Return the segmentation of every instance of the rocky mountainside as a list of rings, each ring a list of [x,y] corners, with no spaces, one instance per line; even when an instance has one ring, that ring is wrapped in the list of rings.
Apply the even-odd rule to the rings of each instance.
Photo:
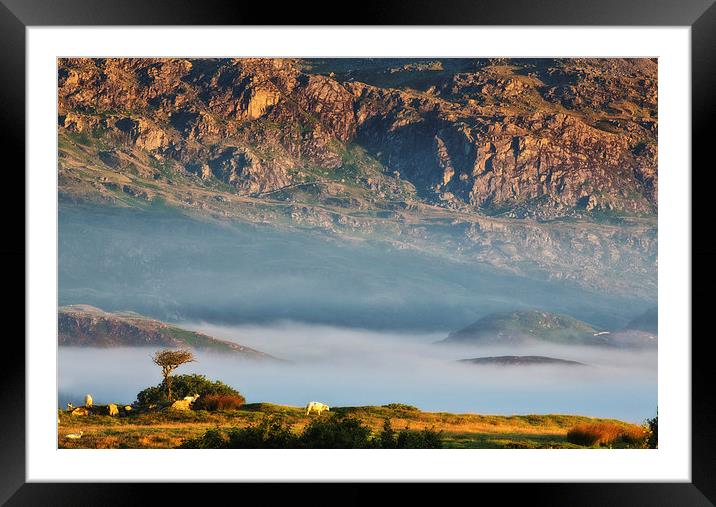
[[[650,59],[480,59],[476,60],[364,59],[303,60],[291,59],[59,59],[58,66],[59,187],[61,202],[86,201],[136,207],[168,206],[212,217],[304,228],[353,237],[385,238],[398,246],[447,253],[517,271],[623,290],[654,292],[656,267],[657,157],[657,63]]]
[[[214,338],[203,334],[185,330],[129,312],[109,313],[88,305],[73,305],[58,308],[58,342],[60,346],[101,347],[129,347],[144,346],[174,348],[187,347],[197,350],[236,355],[248,359],[276,359],[268,354],[231,342]]]
[[[446,206],[491,210],[533,205],[558,215],[573,210],[653,213],[656,205],[657,64],[651,60],[476,60],[451,73],[438,72],[429,90],[382,87],[311,71],[310,62],[280,59],[206,60],[172,59],[68,59],[59,61],[59,125],[67,133],[87,133],[111,144],[98,155],[110,167],[131,169],[131,148],[143,149],[153,160],[166,161],[169,169],[230,185],[243,194],[261,194],[316,179],[316,173],[344,172],[341,183],[356,184],[398,195],[413,189],[419,198]],[[346,151],[351,142],[361,146],[386,177],[370,179],[361,169]],[[386,72],[412,72],[410,62]],[[159,179],[162,172],[158,169],[147,177]],[[431,73],[416,66],[414,74]]]

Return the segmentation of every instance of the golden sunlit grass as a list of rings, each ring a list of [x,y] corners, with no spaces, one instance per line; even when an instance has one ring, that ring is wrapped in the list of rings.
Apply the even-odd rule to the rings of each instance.
[[[638,445],[646,439],[647,433],[645,429],[632,425],[627,426],[609,422],[595,422],[593,423],[582,423],[570,429],[567,434],[567,440],[571,443],[583,446],[607,446],[612,445],[620,441],[628,446],[633,445]]]
[[[643,438],[643,428],[620,421],[563,415],[540,415],[506,416],[425,412],[403,405],[388,406],[340,407],[332,408],[330,414],[348,414],[361,420],[377,434],[387,418],[396,430],[407,428],[417,430],[433,427],[443,431],[445,447],[460,448],[570,448],[599,445],[592,443],[579,444],[567,438],[568,431],[577,428],[604,428],[620,436],[607,445],[630,447]],[[123,417],[99,416],[74,417],[61,411],[58,438],[58,448],[175,448],[187,439],[202,436],[207,429],[220,428],[244,427],[261,421],[265,415],[281,416],[291,427],[294,432],[299,432],[316,416],[306,416],[303,408],[262,403],[244,405],[240,409],[212,412],[202,410],[185,412],[165,411],[133,414]],[[67,439],[65,435],[83,430],[82,439]]]

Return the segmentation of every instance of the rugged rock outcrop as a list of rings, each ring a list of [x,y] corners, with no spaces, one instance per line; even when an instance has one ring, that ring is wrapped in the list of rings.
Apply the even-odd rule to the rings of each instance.
[[[172,161],[174,170],[183,169],[205,179],[213,177],[236,188],[238,192],[256,194],[303,182],[302,170],[318,167],[332,172],[351,163],[345,156],[345,144],[359,144],[381,165],[382,173],[411,182],[421,199],[439,205],[473,210],[504,211],[548,217],[599,211],[639,214],[655,213],[658,182],[656,167],[656,63],[650,60],[475,60],[470,71],[436,76],[430,90],[382,87],[311,72],[300,61],[285,59],[195,60],[185,59],[61,59],[59,66],[59,121],[61,130],[77,133],[88,132],[102,141],[147,150],[155,159]],[[402,71],[424,73],[430,68],[403,66]]]

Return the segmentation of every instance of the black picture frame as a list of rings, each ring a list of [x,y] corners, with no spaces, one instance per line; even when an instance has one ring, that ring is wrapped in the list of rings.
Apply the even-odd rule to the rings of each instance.
[[[25,161],[25,28],[29,26],[128,25],[416,25],[691,26],[692,118],[692,167],[705,166],[690,174],[698,177],[698,185],[692,185],[692,232],[692,251],[692,272],[697,268],[699,285],[705,286],[715,279],[716,238],[711,232],[708,204],[715,174],[708,164],[714,130],[716,78],[716,12],[714,0],[489,0],[414,1],[401,3],[396,0],[368,1],[353,5],[342,14],[340,5],[333,2],[290,3],[269,10],[264,3],[221,0],[0,0],[0,92],[4,153],[14,155],[14,168],[6,167],[3,176],[5,194],[1,201],[6,237],[0,248],[6,279],[21,285],[19,265],[25,265],[25,222],[19,219],[20,210],[24,210],[25,181],[23,168]],[[459,496],[489,493],[488,489],[518,501],[522,496],[531,505],[712,505],[716,500],[716,409],[710,372],[714,358],[708,352],[710,336],[692,333],[692,483],[479,484],[451,485],[451,492]],[[144,503],[146,486],[123,484],[25,483],[25,348],[17,336],[5,335],[8,358],[0,368],[0,396],[3,412],[0,435],[0,501],[13,505],[83,505]],[[350,504],[359,499],[358,485],[320,485],[322,493]],[[18,321],[25,302],[16,289],[6,305],[6,318]],[[710,299],[692,294],[693,312],[702,322],[709,313]],[[173,484],[153,487],[172,488],[172,504],[187,498],[192,488]],[[283,490],[275,485],[243,485],[241,494],[271,490],[274,494]],[[227,492],[233,485],[217,485],[213,493]],[[303,484],[295,487],[306,490],[317,485]],[[424,485],[412,485],[419,495]],[[393,493],[386,493],[385,500],[390,501]]]

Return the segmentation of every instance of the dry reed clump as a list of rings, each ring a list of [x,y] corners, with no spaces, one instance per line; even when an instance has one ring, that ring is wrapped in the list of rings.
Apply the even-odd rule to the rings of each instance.
[[[568,431],[567,436],[567,441],[574,444],[585,446],[603,446],[610,445],[619,441],[629,445],[639,446],[643,444],[647,435],[644,428],[623,426],[613,423],[604,422],[602,423],[585,423],[577,425]]]

